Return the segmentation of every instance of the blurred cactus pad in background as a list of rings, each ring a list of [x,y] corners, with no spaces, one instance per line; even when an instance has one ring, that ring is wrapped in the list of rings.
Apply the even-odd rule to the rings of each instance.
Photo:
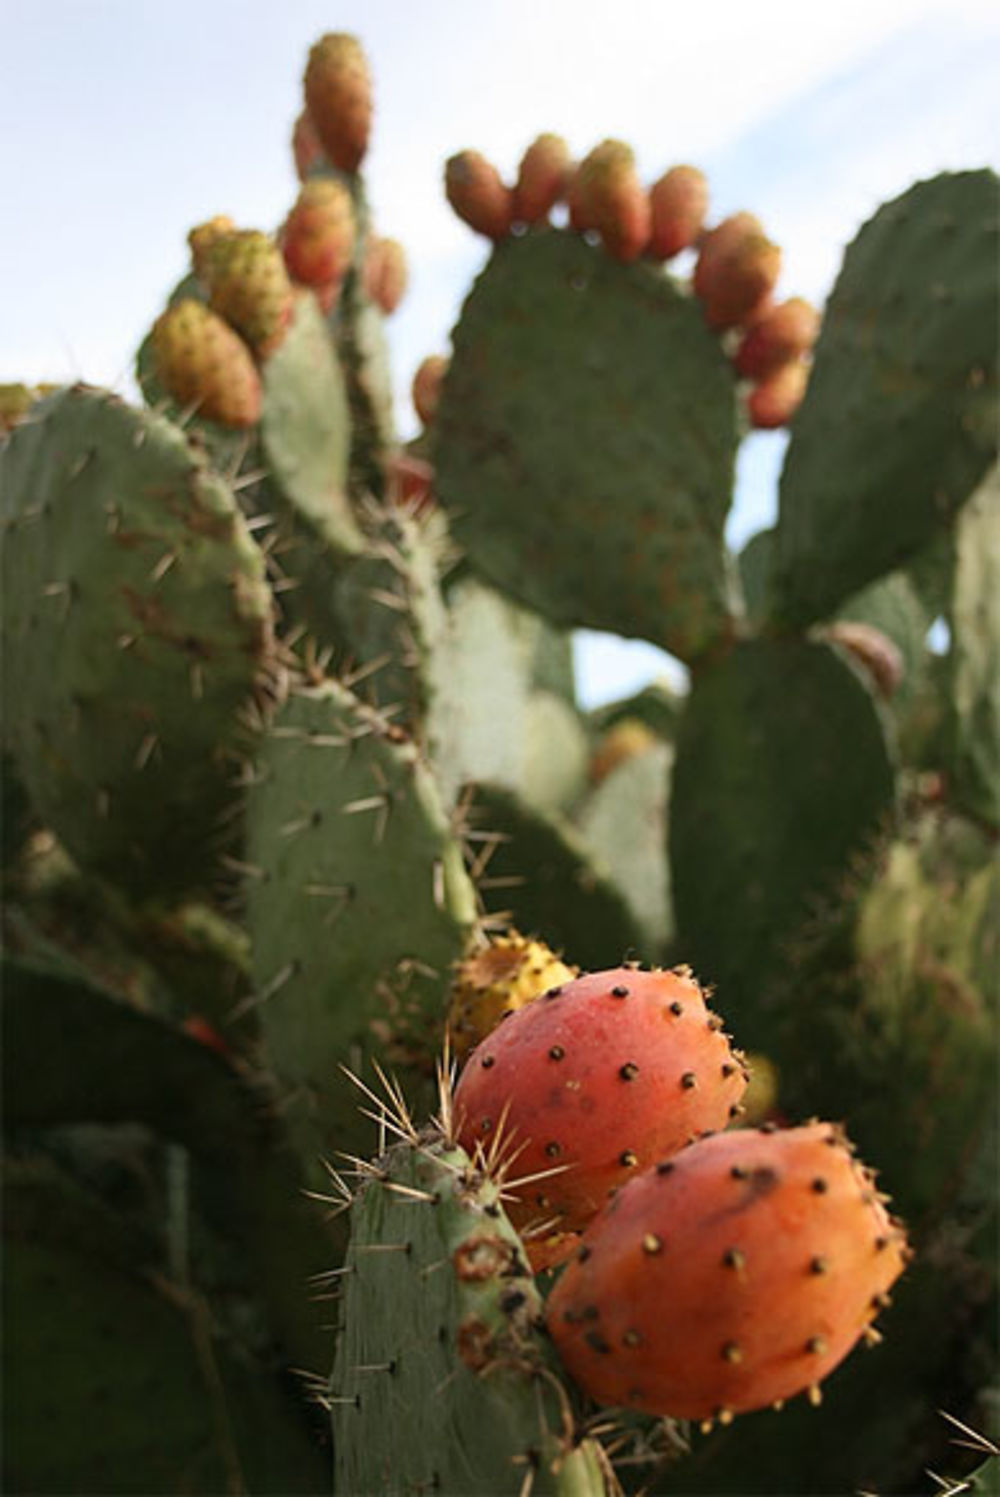
[[[271,230],[217,218],[186,227],[191,261],[135,355],[143,406],[91,385],[0,388],[3,670],[4,1490],[24,1494],[511,1494],[919,1494],[1000,1491],[997,1264],[1000,746],[1000,479],[997,465],[998,179],[986,168],[920,180],[862,224],[821,309],[781,285],[782,251],[751,211],[715,219],[706,175],[683,162],[644,182],[628,142],[603,138],[578,162],[558,134],[537,134],[510,182],[472,145],[447,159],[435,190],[490,248],[445,349],[429,349],[412,382],[420,435],[401,441],[388,354],[392,314],[408,291],[405,249],[374,222],[364,175],[373,117],[373,74],[360,39],[331,32],[310,49],[292,148],[297,176]],[[577,629],[649,641],[684,664],[684,681],[585,711],[573,680]],[[738,453],[750,430],[788,427],[776,522],[733,555],[725,542]]]

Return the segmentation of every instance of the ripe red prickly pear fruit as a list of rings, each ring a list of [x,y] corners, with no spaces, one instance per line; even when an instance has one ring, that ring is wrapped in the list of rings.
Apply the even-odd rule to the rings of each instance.
[[[819,332],[820,316],[817,310],[804,298],[792,298],[771,308],[747,330],[734,356],[734,367],[742,377],[762,381],[791,361],[811,351]]]
[[[575,179],[576,187],[574,198],[578,219],[582,219],[586,228],[596,229],[608,254],[620,262],[627,263],[637,259],[649,241],[651,214],[649,197],[639,178],[631,148],[618,141],[606,141],[592,151],[579,166]]]
[[[324,293],[323,300],[332,305],[351,264],[355,241],[355,221],[353,204],[350,193],[344,182],[317,176],[305,183],[286,219],[280,234],[281,249],[288,272],[296,282],[311,286]]]
[[[863,1336],[878,1338],[871,1325],[910,1255],[901,1223],[888,1215],[871,1173],[856,1162],[841,1132],[831,1124],[815,1123],[780,1131],[736,1130],[701,1140],[624,1186],[585,1232],[579,1252],[551,1293],[546,1310],[548,1328],[570,1374],[595,1400],[676,1418],[725,1420],[805,1391],[817,1402],[819,1384]]]
[[[904,659],[896,644],[884,633],[874,626],[856,620],[839,620],[828,625],[824,632],[827,637],[847,649],[858,662],[874,684],[879,695],[886,699],[891,698],[900,687],[905,673]]]
[[[207,246],[204,263],[204,275],[210,306],[237,329],[260,357],[266,357],[277,348],[285,336],[293,312],[293,292],[281,250],[271,236],[257,230],[242,230],[217,235]]]
[[[647,254],[656,260],[665,260],[696,244],[702,232],[709,206],[709,191],[706,177],[699,169],[689,165],[679,165],[671,168],[652,185],[649,191],[651,215],[651,228]]]
[[[694,292],[701,299],[705,317],[711,327],[718,331],[748,323],[774,288],[780,272],[782,251],[768,239],[755,215],[743,212],[731,216],[707,234],[702,242],[693,277]]]
[[[809,374],[809,364],[801,358],[784,365],[764,380],[753,386],[747,397],[747,410],[751,426],[757,429],[775,429],[787,424],[798,409],[806,390]]]
[[[513,218],[513,193],[503,182],[497,169],[479,151],[465,150],[447,159],[445,167],[445,187],[447,200],[457,215],[475,231],[495,241],[501,240],[509,234]]]
[[[687,969],[648,972],[624,967],[586,975],[551,990],[504,1020],[474,1049],[458,1082],[454,1101],[460,1141],[467,1150],[498,1148],[498,1134],[517,1152],[516,1173],[521,1179],[558,1168],[559,1172],[519,1187],[511,1181],[510,1217],[518,1227],[550,1219],[555,1230],[570,1231],[584,1227],[614,1188],[642,1168],[679,1149],[702,1132],[724,1127],[739,1109],[747,1078],[740,1058],[721,1031],[722,1020],[709,1013],[702,990]]]
[[[374,236],[369,239],[363,270],[364,290],[385,315],[390,315],[396,310],[404,295],[408,284],[408,267],[405,249],[399,241],[391,238]]]
[[[168,309],[155,323],[151,335],[154,360],[158,380],[179,405],[196,407],[198,415],[226,426],[241,428],[252,426],[259,420],[262,399],[260,379],[249,349],[235,331],[217,314],[197,300],[187,297]]]
[[[373,111],[372,82],[368,61],[357,37],[344,33],[328,33],[320,38],[310,50],[304,77],[305,105],[328,161],[349,174],[357,171],[367,151]]]
[[[211,248],[219,238],[237,232],[236,226],[231,218],[226,215],[215,215],[214,217],[192,228],[187,237],[191,253],[192,267],[196,276],[204,283],[206,278],[207,261]]]
[[[423,360],[417,369],[412,382],[411,395],[414,408],[421,422],[425,427],[430,425],[434,418],[439,404],[442,385],[451,360],[446,355],[430,355]]]
[[[308,110],[303,110],[295,121],[292,136],[292,147],[297,176],[303,184],[309,178],[313,167],[325,159],[321,142]]]
[[[530,225],[545,221],[551,210],[566,195],[572,170],[569,148],[564,138],[552,133],[543,133],[536,138],[526,150],[521,160],[513,195],[513,220]]]

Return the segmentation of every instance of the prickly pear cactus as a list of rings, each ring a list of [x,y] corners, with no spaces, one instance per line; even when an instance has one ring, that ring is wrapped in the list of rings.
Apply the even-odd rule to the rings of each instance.
[[[225,844],[219,818],[233,807],[235,771],[254,743],[257,722],[281,684],[272,638],[273,600],[264,575],[264,563],[229,490],[173,425],[99,390],[76,386],[39,405],[36,418],[15,431],[0,454],[4,536],[4,736],[37,810],[81,864],[137,891],[184,889],[214,879],[213,851]]]
[[[574,1439],[568,1392],[561,1384],[549,1346],[539,1329],[543,1305],[519,1240],[504,1213],[500,1188],[443,1136],[430,1132],[406,1137],[365,1168],[351,1209],[351,1239],[346,1260],[336,1277],[342,1288],[337,1354],[331,1384],[337,1491],[397,1494],[425,1489],[460,1497],[498,1497],[504,1493],[558,1494],[562,1497],[602,1497],[608,1490],[595,1446]]]

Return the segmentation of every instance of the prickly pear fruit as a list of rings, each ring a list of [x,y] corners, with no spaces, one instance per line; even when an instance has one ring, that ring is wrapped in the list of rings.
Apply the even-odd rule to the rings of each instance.
[[[42,384],[36,387],[29,387],[21,382],[0,384],[0,435],[11,430],[25,420],[33,404],[47,394],[51,393],[59,387],[51,384]]]
[[[701,1140],[625,1185],[584,1234],[579,1252],[549,1296],[546,1323],[571,1375],[595,1400],[670,1417],[722,1421],[806,1391],[818,1402],[820,1382],[862,1338],[879,1339],[871,1325],[910,1255],[901,1223],[888,1215],[871,1173],[856,1162],[842,1133],[831,1124],[815,1123],[780,1131],[737,1130]]]
[[[567,192],[571,228],[581,233],[596,230],[598,226],[591,195],[591,190],[595,177],[613,171],[626,172],[635,170],[635,153],[627,143],[613,139],[606,139],[593,148],[573,171]]]
[[[319,39],[310,50],[304,78],[304,87],[307,112],[326,155],[333,165],[348,173],[356,173],[367,151],[373,111],[372,82],[368,61],[358,39],[346,33],[328,33]]]
[[[192,269],[197,277],[207,286],[206,275],[208,255],[212,245],[221,237],[237,232],[235,223],[228,215],[220,214],[192,228],[187,236],[187,240],[191,254]]]
[[[583,1228],[612,1191],[634,1172],[675,1151],[705,1131],[724,1127],[738,1110],[747,1077],[738,1053],[731,1050],[719,1017],[709,1014],[701,988],[687,969],[645,971],[624,967],[584,976],[555,988],[504,1020],[472,1053],[456,1087],[455,1106],[463,1147],[501,1151],[504,1137],[517,1154],[516,1169],[525,1184],[510,1183],[512,1221],[521,1226],[548,1219],[557,1231]],[[548,1178],[528,1180],[547,1171]]]
[[[617,260],[626,263],[637,259],[649,241],[651,214],[649,197],[639,178],[631,148],[610,140],[594,149],[581,163],[577,173],[578,200],[584,207],[584,214],[590,221],[587,226],[596,229],[608,254]]]
[[[237,329],[260,357],[266,357],[281,344],[290,322],[293,308],[293,292],[281,251],[270,236],[258,230],[240,230],[219,234],[210,241],[205,250],[203,275],[211,308]]]
[[[292,140],[292,150],[298,179],[304,183],[309,178],[313,167],[324,160],[323,147],[307,109],[303,110],[297,118],[293,127]]]
[[[742,211],[726,219],[707,234],[702,242],[693,277],[694,291],[701,301],[706,320],[712,328],[719,331],[747,323],[770,295],[777,281],[781,264],[781,249],[767,239],[758,218]]]
[[[442,386],[450,361],[446,355],[430,355],[421,362],[414,376],[411,389],[411,396],[415,411],[424,426],[428,426],[433,420],[439,403]]]
[[[897,645],[885,633],[874,626],[860,621],[843,619],[832,622],[823,632],[827,637],[848,650],[872,681],[878,694],[887,700],[895,694],[902,682],[905,672],[904,658]]]
[[[304,184],[281,230],[280,241],[286,267],[294,281],[316,288],[327,311],[335,301],[351,263],[355,244],[355,217],[351,196],[344,182],[317,176]]]
[[[745,378],[763,380],[790,362],[811,351],[819,332],[820,313],[804,298],[791,298],[769,310],[747,330],[734,356],[734,365],[738,374]]]
[[[249,349],[235,331],[219,315],[197,300],[186,297],[169,308],[155,323],[151,336],[157,378],[179,406],[194,406],[201,417],[238,429],[253,426],[259,420],[262,396],[259,376]]]
[[[767,378],[754,385],[747,396],[747,412],[751,425],[758,429],[775,429],[787,424],[795,413],[802,401],[809,378],[809,364],[803,359],[796,359],[780,368]]]
[[[479,151],[465,150],[447,159],[445,167],[445,187],[447,200],[457,215],[475,231],[497,242],[509,234],[513,217],[513,193],[503,182],[497,169]]]
[[[366,293],[385,315],[391,315],[400,304],[408,285],[408,267],[405,249],[399,241],[391,238],[374,236],[369,239],[363,268],[363,280]]]
[[[463,1061],[474,1047],[491,1032],[506,1014],[519,1010],[549,989],[573,981],[578,970],[568,966],[542,942],[524,937],[515,931],[507,935],[494,938],[486,945],[472,952],[458,965],[451,990],[448,1023],[452,1051],[458,1060]]]
[[[639,718],[626,717],[613,724],[601,737],[591,757],[589,765],[589,777],[592,783],[599,784],[619,765],[653,748],[660,740],[650,727]]]
[[[691,165],[678,165],[669,169],[649,189],[651,228],[647,253],[652,259],[665,260],[696,244],[702,232],[709,206],[709,187],[704,173]]]
[[[515,221],[531,225],[545,221],[553,207],[565,197],[572,170],[569,148],[565,140],[556,134],[544,133],[536,138],[526,150],[519,165],[518,175],[513,194],[513,216]]]

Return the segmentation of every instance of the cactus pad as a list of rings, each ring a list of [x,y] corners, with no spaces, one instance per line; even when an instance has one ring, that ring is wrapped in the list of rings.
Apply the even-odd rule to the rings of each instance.
[[[264,579],[264,564],[226,485],[210,472],[176,427],[98,390],[75,386],[40,406],[37,420],[15,431],[0,457],[4,536],[4,730],[19,770],[38,810],[79,862],[138,891],[181,887],[213,870],[207,855],[219,841],[218,818],[233,803],[234,758],[253,741],[246,710],[265,701],[271,658],[272,597]]]
[[[795,421],[781,480],[775,575],[775,611],[782,619],[802,624],[829,615],[841,601],[884,572],[898,567],[944,529],[980,482],[996,455],[996,331],[998,320],[998,181],[990,170],[945,174],[917,185],[878,211],[850,245],[826,312],[805,399]]]
[[[351,1242],[345,1269],[341,1327],[331,1388],[338,1491],[400,1494],[425,1490],[451,1497],[516,1497],[519,1492],[601,1497],[606,1486],[590,1442],[575,1447],[567,1424],[568,1400],[540,1331],[541,1301],[518,1238],[503,1213],[497,1186],[478,1174],[463,1151],[432,1135],[418,1141],[403,1141],[375,1162],[353,1205]]]
[[[687,660],[704,651],[729,629],[730,589],[722,534],[730,501],[737,439],[733,373],[695,305],[668,277],[647,265],[620,266],[573,234],[545,229],[499,245],[464,306],[434,428],[437,490],[474,565],[499,586],[556,622],[643,636]]]

